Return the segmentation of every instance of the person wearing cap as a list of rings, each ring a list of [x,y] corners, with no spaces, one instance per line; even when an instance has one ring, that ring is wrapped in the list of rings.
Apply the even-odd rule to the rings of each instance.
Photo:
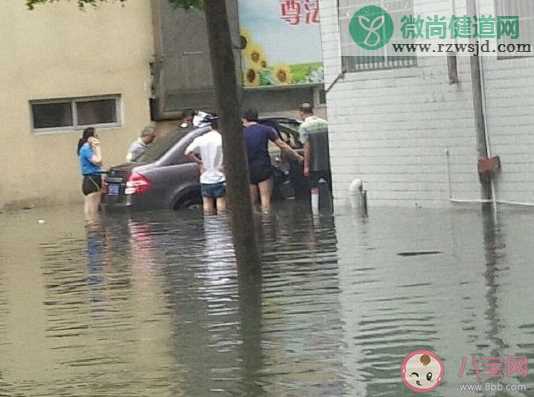
[[[201,172],[200,179],[201,189],[201,193],[203,201],[203,210],[206,215],[213,215],[222,213],[226,209],[225,194],[225,176],[223,170],[222,136],[216,129],[216,123],[217,117],[206,115],[202,121],[201,125],[210,125],[210,130],[194,139],[192,143],[185,149],[185,154],[190,159],[198,164]]]
[[[130,145],[126,158],[127,162],[135,162],[146,150],[149,146],[154,140],[156,136],[155,134],[155,130],[153,126],[147,126],[142,131],[139,138]]]

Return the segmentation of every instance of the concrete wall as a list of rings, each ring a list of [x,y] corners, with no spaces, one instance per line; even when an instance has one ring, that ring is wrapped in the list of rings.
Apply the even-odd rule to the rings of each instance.
[[[150,1],[130,1],[123,6],[113,2],[81,12],[73,2],[60,2],[38,7],[33,11],[28,11],[22,1],[9,1],[4,3],[0,17],[0,33],[3,38],[0,48],[0,83],[1,87],[0,100],[2,118],[0,160],[5,170],[0,187],[0,208],[60,203],[81,200],[81,178],[75,149],[81,130],[65,131],[43,135],[34,135],[31,124],[30,100],[120,94],[122,98],[122,126],[115,128],[97,129],[101,138],[106,167],[123,160],[129,143],[150,120],[148,101],[150,93],[150,64],[153,46]]]
[[[469,57],[458,57],[459,84],[449,85],[446,57],[419,57],[417,67],[349,73],[330,92],[327,98],[331,133],[331,150],[335,196],[337,203],[345,203],[349,183],[354,177],[362,178],[366,184],[370,205],[443,207],[450,206],[447,165],[445,150],[450,152],[452,196],[461,199],[480,199],[480,191],[477,172],[477,151],[469,63]],[[489,57],[484,59],[486,86],[488,126],[494,153],[502,155],[504,170],[497,184],[498,197],[522,201],[533,198],[533,186],[525,187],[525,181],[532,181],[532,164],[527,164],[528,154],[534,142],[527,134],[534,121],[531,99],[528,94],[534,87],[533,60],[502,61]],[[341,71],[341,63],[337,5],[337,0],[321,0],[322,37],[327,87]],[[415,14],[451,14],[449,0],[433,0],[432,2],[415,1]],[[458,7],[457,14],[465,14],[465,8]],[[493,0],[483,0],[489,4]]]
[[[154,93],[159,114],[162,118],[171,117],[181,110],[190,108],[214,111],[216,107],[209,52],[209,47],[205,19],[202,11],[174,9],[167,0],[152,0],[156,58],[155,69]],[[265,116],[279,115],[284,116],[294,116],[301,102],[314,102],[314,91],[320,87],[275,87],[277,88],[247,89],[243,90],[241,99],[243,108],[255,107]],[[237,0],[226,0],[232,34],[235,43],[239,43],[239,29],[238,4]],[[241,80],[241,51],[235,49],[236,73]]]
[[[318,87],[295,87],[289,89],[285,88],[267,89],[263,88],[257,89],[248,89],[244,90],[242,103],[244,108],[254,107],[258,109],[263,117],[279,116],[284,117],[293,117],[298,118],[299,114],[298,110],[301,104],[305,102],[313,103],[315,107],[315,112],[321,117],[326,118],[326,105],[319,103]]]

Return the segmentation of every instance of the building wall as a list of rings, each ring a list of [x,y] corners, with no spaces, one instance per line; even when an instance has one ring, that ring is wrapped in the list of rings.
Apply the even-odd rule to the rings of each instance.
[[[152,0],[154,20],[155,46],[157,58],[155,69],[155,97],[160,118],[169,118],[188,108],[212,111],[216,109],[215,97],[209,53],[209,48],[205,18],[202,12],[191,10],[174,9],[167,0]],[[286,116],[295,115],[301,102],[314,102],[314,87],[306,86],[304,87],[285,87],[254,89],[246,89],[241,92],[242,108],[256,107],[263,116],[281,115]],[[226,0],[231,31],[235,43],[239,42],[239,13],[237,0]],[[241,51],[235,49],[236,73],[241,80]]]
[[[458,199],[480,199],[480,187],[477,172],[478,158],[470,76],[469,57],[458,57],[459,84],[449,85],[446,57],[418,57],[418,66],[400,69],[349,73],[330,92],[327,99],[331,133],[331,150],[335,198],[338,204],[346,202],[351,179],[360,178],[365,182],[370,206],[420,206],[437,207],[450,206],[449,194]],[[484,64],[486,83],[488,126],[494,153],[502,156],[505,169],[497,184],[497,195],[519,201],[532,198],[532,186],[526,189],[525,182],[533,178],[528,172],[533,166],[527,164],[527,153],[534,142],[527,134],[534,119],[528,94],[534,84],[532,64],[532,60],[501,61],[486,57]],[[327,87],[341,71],[341,64],[337,4],[337,0],[321,0],[322,37]],[[415,1],[415,14],[437,14],[451,15],[451,2],[447,0],[435,0],[431,2]],[[450,169],[448,173],[446,149],[449,153]],[[459,7],[456,11],[459,15],[466,12]],[[519,150],[519,142],[527,144]],[[520,192],[527,189],[526,195]]]
[[[0,158],[5,170],[0,187],[0,208],[52,204],[81,200],[79,168],[75,148],[82,131],[76,130],[37,135],[32,132],[29,100],[121,94],[122,98],[122,126],[97,130],[102,142],[105,166],[123,161],[129,143],[150,120],[148,101],[150,94],[150,74],[149,65],[153,51],[153,45],[150,2],[138,1],[127,2],[124,6],[111,2],[95,8],[89,7],[82,13],[73,2],[60,2],[37,7],[34,11],[28,11],[21,1],[10,1],[3,5],[0,15],[0,33],[3,38],[0,48],[0,83],[3,88],[0,94],[0,103],[2,116]]]
[[[534,164],[532,160],[534,151],[534,89],[534,58],[499,59],[484,57],[482,61],[484,74],[488,129],[491,151],[493,155],[499,155],[502,163],[502,171],[496,180],[496,195],[498,200],[534,203]],[[492,14],[494,4],[493,0],[480,0],[480,14]]]
[[[319,93],[320,87],[295,87],[291,88],[284,88],[268,89],[264,88],[254,89],[246,89],[243,93],[242,106],[245,108],[257,108],[261,117],[291,117],[298,118],[300,114],[298,110],[301,104],[306,102],[314,104],[314,111],[321,117],[327,117],[325,104],[321,104],[319,98]]]

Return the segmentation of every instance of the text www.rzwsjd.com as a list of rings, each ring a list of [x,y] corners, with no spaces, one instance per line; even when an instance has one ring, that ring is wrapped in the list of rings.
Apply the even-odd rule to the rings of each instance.
[[[476,55],[484,54],[507,55],[534,55],[534,50],[532,44],[522,43],[500,43],[496,45],[492,45],[489,40],[482,42],[478,41],[473,43],[392,43],[392,48],[396,54],[423,54],[434,55],[455,53],[461,55]]]

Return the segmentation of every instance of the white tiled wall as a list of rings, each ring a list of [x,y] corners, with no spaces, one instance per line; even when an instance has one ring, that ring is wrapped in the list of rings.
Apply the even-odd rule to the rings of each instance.
[[[503,169],[496,181],[497,197],[501,200],[527,202],[534,202],[534,58],[499,60],[492,58],[483,58],[488,130],[492,153],[500,156]],[[490,14],[493,6],[493,0],[479,0],[481,13]]]
[[[419,57],[417,67],[390,70],[349,73],[332,88],[327,97],[334,185],[336,204],[345,204],[348,193],[348,186],[355,177],[365,180],[370,206],[402,206],[445,207],[450,205],[446,150],[450,153],[450,175],[453,197],[459,199],[480,199],[480,187],[476,168],[478,159],[471,89],[469,57],[458,57],[459,84],[449,85],[446,57]],[[517,201],[534,200],[534,165],[529,160],[534,144],[534,136],[529,135],[534,123],[534,99],[530,94],[534,89],[534,59],[506,61],[486,57],[483,61],[486,80],[488,127],[493,153],[502,156],[504,170],[497,183],[498,198]],[[341,70],[336,0],[320,0],[323,49],[327,88]],[[449,0],[415,1],[416,13],[434,15],[438,10],[446,16],[451,4]]]

